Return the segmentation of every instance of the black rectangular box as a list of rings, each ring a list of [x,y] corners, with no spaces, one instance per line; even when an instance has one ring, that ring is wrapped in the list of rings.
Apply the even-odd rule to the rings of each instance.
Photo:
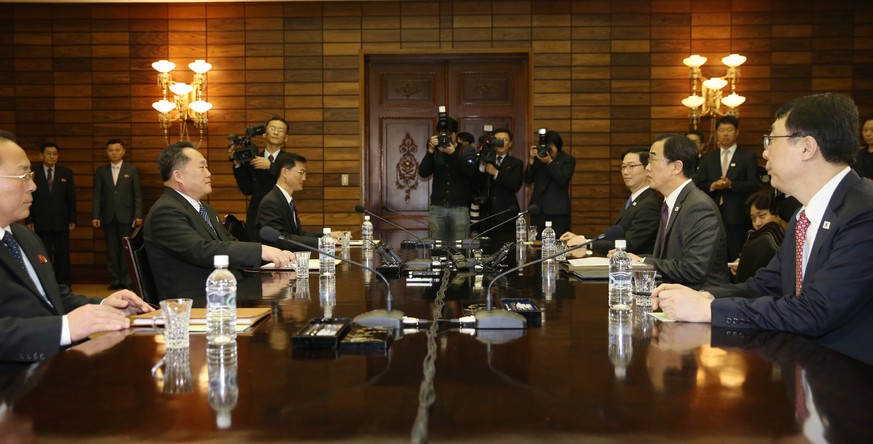
[[[525,298],[503,298],[501,301],[501,306],[508,311],[516,312],[526,318],[528,328],[529,327],[539,327],[542,323],[542,312],[533,299]]]
[[[311,320],[300,330],[292,336],[291,340],[293,349],[337,349],[341,339],[348,331],[351,325],[351,320],[346,318],[316,318]]]

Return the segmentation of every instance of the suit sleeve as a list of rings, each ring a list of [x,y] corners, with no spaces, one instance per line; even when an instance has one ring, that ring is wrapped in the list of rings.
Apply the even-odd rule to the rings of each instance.
[[[527,163],[525,166],[524,179],[525,183],[530,184],[534,183],[536,175],[536,170],[541,163],[534,161],[533,165]]]
[[[430,152],[426,152],[419,166],[419,176],[423,178],[430,177],[434,172],[435,153]]]
[[[680,216],[682,219],[676,221],[671,235],[681,235],[682,256],[678,259],[660,258],[649,257],[644,261],[653,265],[655,269],[661,273],[667,282],[698,283],[691,286],[699,289],[705,280],[714,257],[719,230],[713,228],[721,224],[719,212],[711,210],[709,206],[702,202],[697,202],[684,210],[685,214]]]
[[[714,177],[710,170],[709,166],[712,153],[710,153],[703,156],[700,160],[700,165],[694,178],[694,182],[697,186],[700,189],[708,194],[711,193],[710,187],[714,181],[720,178],[720,171],[718,177]]]
[[[318,240],[320,233],[304,233],[304,235],[297,235],[289,231],[289,223],[287,219],[287,214],[284,214],[284,204],[275,200],[274,195],[270,192],[262,201],[259,207],[258,218],[258,227],[268,226],[277,230],[284,237],[304,244],[313,248],[318,248]],[[284,245],[272,245],[278,248],[289,249]],[[303,249],[299,247],[293,250],[298,250],[302,251]]]
[[[94,178],[92,198],[92,219],[100,219],[102,192],[102,181],[100,175],[100,169],[98,168],[95,173]]]
[[[653,253],[650,251],[640,251],[641,246],[648,243],[653,245],[652,241],[657,235],[660,222],[660,207],[656,204],[650,204],[647,202],[643,202],[636,211],[629,227],[625,228],[625,238],[627,242],[627,250],[639,254],[648,254]]]
[[[9,317],[0,317],[0,333],[4,339],[0,343],[0,361],[17,362],[31,362],[41,360],[60,351],[62,316],[44,316],[27,318]]]
[[[512,168],[500,171],[495,180],[495,184],[510,190],[514,193],[518,191],[522,184],[523,180],[522,164],[519,160],[518,162],[513,162],[514,164]]]
[[[132,171],[132,187],[134,209],[134,213],[133,217],[136,219],[140,219],[143,218],[142,211],[142,195],[141,191],[139,169],[135,166],[133,166]]]
[[[563,160],[557,161],[553,161],[546,165],[545,167],[551,177],[558,185],[565,186],[569,184],[575,170],[576,160],[571,156],[565,153]]]
[[[244,195],[248,196],[252,195],[254,191],[253,186],[253,178],[252,180],[253,167],[249,164],[243,164],[238,167],[234,165],[232,169],[235,180],[239,189]]]

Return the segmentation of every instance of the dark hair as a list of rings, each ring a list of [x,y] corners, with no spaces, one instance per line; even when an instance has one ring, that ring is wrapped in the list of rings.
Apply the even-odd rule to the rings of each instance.
[[[56,150],[60,151],[60,150],[59,146],[55,143],[51,142],[46,142],[39,147],[39,151],[40,153],[44,153],[45,149],[49,147],[53,147],[57,149]]]
[[[720,117],[716,120],[716,124],[715,128],[717,129],[720,125],[724,124],[728,124],[732,125],[735,129],[739,129],[739,121],[737,117],[732,115],[725,115]]]
[[[162,180],[166,182],[171,176],[173,170],[186,164],[191,159],[183,153],[185,148],[194,148],[194,145],[188,141],[181,141],[168,146],[161,151],[157,159],[157,164]]]
[[[747,208],[751,210],[751,206],[753,205],[760,210],[768,210],[772,214],[777,214],[773,189],[764,189],[752,194],[747,198],[745,203]]]
[[[631,154],[638,154],[641,163],[645,166],[648,164],[649,151],[649,147],[635,146],[636,147],[631,147],[625,150],[620,156],[620,160],[623,160],[626,155]]]
[[[298,164],[305,163],[307,162],[306,158],[301,155],[294,153],[285,151],[287,152],[280,154],[276,162],[279,169],[283,169],[287,168],[290,169],[294,167]]]
[[[457,120],[451,117],[447,117],[446,120],[446,130],[448,134],[455,133],[457,133],[459,128]]]
[[[467,144],[472,144],[475,142],[475,138],[471,133],[467,132],[462,132],[457,135],[457,139]]]
[[[873,120],[873,114],[867,114],[861,118],[861,123],[863,124],[869,121]]]
[[[682,161],[683,165],[683,175],[687,178],[693,177],[697,167],[698,157],[698,153],[696,144],[682,134],[675,133],[669,134],[659,135],[656,141],[664,140],[664,159],[670,161]]]
[[[493,131],[494,136],[495,135],[499,133],[505,133],[509,136],[509,140],[512,141],[513,139],[513,133],[507,128],[499,128]]]
[[[270,122],[274,121],[278,121],[282,122],[285,126],[286,127],[286,131],[290,128],[289,124],[286,120],[281,117],[277,115],[275,115],[269,119],[265,122],[265,128],[267,125],[268,127]]]
[[[785,118],[785,125],[788,135],[799,137],[810,136],[816,140],[825,160],[831,163],[850,165],[854,163],[858,152],[857,143],[857,136],[859,132],[859,123],[858,110],[852,99],[848,96],[826,93],[797,98],[779,108],[775,116],[776,120]]]
[[[125,146],[124,142],[120,139],[116,138],[112,138],[108,140],[107,139],[106,145],[108,148],[108,145],[117,144],[121,144],[123,148]]]
[[[702,132],[697,130],[691,130],[687,132],[686,131],[685,136],[691,135],[695,135],[699,137],[701,142],[705,141],[704,140],[704,136]]]
[[[0,139],[5,139],[14,142],[16,141],[15,135],[11,132],[4,130],[0,129]]]
[[[559,133],[554,131],[547,131],[545,135],[546,141],[549,145],[554,145],[559,153],[562,151],[563,141]]]

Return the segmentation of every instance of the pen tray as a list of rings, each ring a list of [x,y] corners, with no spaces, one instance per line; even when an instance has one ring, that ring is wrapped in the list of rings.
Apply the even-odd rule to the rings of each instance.
[[[529,327],[539,327],[542,323],[542,312],[533,299],[525,298],[502,298],[500,306],[508,311],[512,311],[521,315],[525,318]]]
[[[339,349],[341,353],[346,354],[381,355],[385,355],[394,339],[393,329],[374,327],[368,327],[354,324],[350,329],[346,335],[340,341]]]
[[[302,328],[291,337],[292,349],[337,349],[340,341],[351,327],[351,320],[346,318],[316,318],[311,320]]]

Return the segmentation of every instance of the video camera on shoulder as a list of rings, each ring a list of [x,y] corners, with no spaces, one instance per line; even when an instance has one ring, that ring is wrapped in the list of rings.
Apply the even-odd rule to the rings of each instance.
[[[240,164],[244,164],[248,163],[258,155],[258,147],[252,143],[252,137],[265,134],[266,132],[266,125],[257,125],[245,129],[245,136],[241,137],[234,134],[228,134],[227,139],[231,141],[229,147],[235,147],[233,155],[235,161]]]
[[[481,149],[478,154],[478,161],[490,164],[496,165],[497,155],[495,148],[504,146],[504,140],[494,138],[492,125],[484,125],[483,128],[484,134],[480,138]]]
[[[539,157],[544,157],[550,154],[550,147],[547,138],[547,128],[542,128],[538,130],[539,138],[537,148],[537,153]]]
[[[438,121],[437,125],[438,141],[437,148],[441,149],[449,147],[451,144],[451,138],[449,134],[448,125],[448,118],[445,106],[440,106],[438,113]]]

